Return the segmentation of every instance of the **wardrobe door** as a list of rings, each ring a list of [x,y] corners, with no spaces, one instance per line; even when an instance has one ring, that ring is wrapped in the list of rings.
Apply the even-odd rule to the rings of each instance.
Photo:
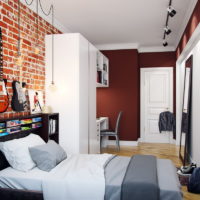
[[[97,134],[96,114],[96,88],[97,70],[96,72],[97,66],[97,54],[98,50],[91,44],[89,44],[89,153],[96,154],[96,153],[100,153],[100,140],[98,135]]]
[[[89,42],[81,35],[79,35],[79,153],[87,154],[89,151],[89,144],[88,140],[89,130],[88,131],[89,123],[89,85],[88,87],[89,81],[89,56],[88,58],[89,50]]]

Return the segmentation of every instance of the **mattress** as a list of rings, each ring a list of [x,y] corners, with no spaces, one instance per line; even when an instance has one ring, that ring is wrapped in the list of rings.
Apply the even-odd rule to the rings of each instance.
[[[14,169],[10,167],[0,171],[0,187],[3,188],[7,188],[18,189],[27,190],[42,191],[42,181],[45,177],[49,175],[49,173],[41,170],[37,168],[35,168],[27,172],[22,172]]]
[[[46,177],[51,175],[51,172],[45,172],[40,170],[36,168],[28,172],[21,172],[14,169],[10,167],[0,171],[0,187],[5,188],[21,189],[26,190],[42,191],[42,180]],[[160,199],[163,200],[173,200],[171,199],[181,200],[182,196],[180,188],[180,184],[177,176],[175,167],[170,160],[164,159],[157,159],[157,168],[158,182],[160,190]],[[130,161],[130,157],[117,156],[110,161],[107,165],[105,169],[106,186],[105,195],[105,200],[120,200],[121,186],[124,177],[126,172],[126,169]]]

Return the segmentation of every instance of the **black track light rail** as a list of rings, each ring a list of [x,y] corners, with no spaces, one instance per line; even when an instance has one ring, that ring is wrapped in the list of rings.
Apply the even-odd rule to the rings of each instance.
[[[170,14],[169,16],[169,11],[167,11],[167,16],[165,25],[166,25],[167,28],[168,26],[169,20]],[[166,36],[166,31],[164,31],[163,40],[165,40]],[[172,0],[170,0],[169,3],[169,8],[172,4]]]

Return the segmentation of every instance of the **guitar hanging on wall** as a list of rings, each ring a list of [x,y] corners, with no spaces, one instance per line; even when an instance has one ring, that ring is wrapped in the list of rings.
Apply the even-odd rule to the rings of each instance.
[[[22,64],[23,63],[19,64],[20,70],[20,80],[18,81],[14,81],[12,82],[13,94],[11,104],[13,110],[16,111],[24,111],[28,109],[28,104],[26,98],[25,89],[26,83],[24,82],[22,82]]]
[[[6,85],[7,81],[6,79],[3,79],[3,50],[2,35],[2,31],[0,27],[0,113],[5,112],[7,109],[9,105],[9,98],[8,93],[6,89]]]

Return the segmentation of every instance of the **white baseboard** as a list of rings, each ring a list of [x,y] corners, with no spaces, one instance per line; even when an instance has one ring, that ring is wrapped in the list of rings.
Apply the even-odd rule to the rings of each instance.
[[[128,141],[120,140],[120,146],[138,146],[138,141]],[[116,141],[114,140],[108,140],[107,143],[107,145],[116,145]]]

